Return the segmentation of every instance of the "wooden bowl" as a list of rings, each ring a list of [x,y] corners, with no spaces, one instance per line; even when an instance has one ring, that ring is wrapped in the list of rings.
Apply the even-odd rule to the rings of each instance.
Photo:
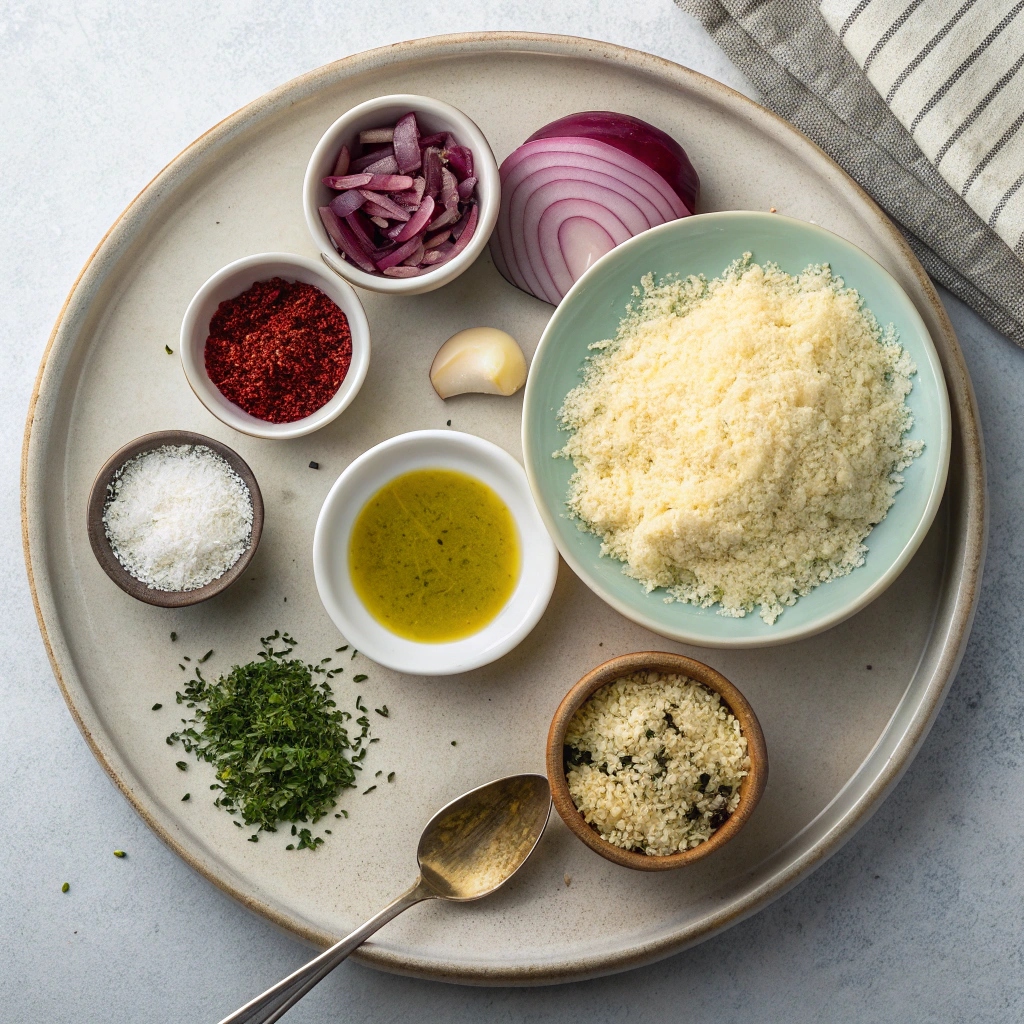
[[[640,652],[613,658],[589,672],[572,687],[556,710],[549,731],[547,743],[547,773],[555,808],[572,832],[593,850],[614,863],[639,870],[656,871],[679,868],[711,854],[736,835],[751,815],[763,793],[768,777],[768,758],[762,730],[752,708],[737,688],[718,672],[704,664],[681,655],[662,652]],[[722,826],[707,840],[695,847],[670,855],[648,855],[625,850],[606,841],[584,819],[570,795],[564,767],[564,740],[568,725],[579,708],[601,687],[625,676],[642,671],[653,671],[684,676],[699,682],[716,693],[739,721],[743,736],[747,739],[751,770],[741,784],[739,804]]]
[[[87,526],[90,543],[97,561],[114,583],[132,597],[155,606],[173,608],[188,606],[204,601],[222,592],[243,573],[254,555],[260,539],[264,517],[263,500],[257,481],[249,467],[236,452],[210,437],[187,431],[170,430],[151,433],[137,438],[114,453],[99,471],[92,485],[87,508]],[[253,509],[253,519],[249,545],[236,562],[223,575],[204,586],[191,591],[162,591],[151,588],[130,574],[116,558],[106,535],[103,516],[108,497],[108,486],[112,483],[115,473],[131,459],[143,453],[167,445],[204,445],[225,459],[247,486]]]

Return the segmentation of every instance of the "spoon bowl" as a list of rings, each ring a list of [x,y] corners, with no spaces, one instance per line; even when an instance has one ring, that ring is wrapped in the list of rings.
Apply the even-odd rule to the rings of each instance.
[[[437,812],[424,829],[419,842],[417,857],[422,881],[440,898],[460,902],[476,900],[492,893],[516,873],[532,852],[544,831],[550,813],[551,803],[549,783],[543,775],[524,774],[496,780],[461,796]]]

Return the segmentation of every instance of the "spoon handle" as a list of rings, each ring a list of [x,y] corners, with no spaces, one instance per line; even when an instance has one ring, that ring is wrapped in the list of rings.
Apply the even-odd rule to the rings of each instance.
[[[413,905],[436,895],[418,878],[410,888],[368,921],[312,960],[219,1022],[219,1024],[271,1024],[278,1019],[336,967],[354,950],[386,923]]]

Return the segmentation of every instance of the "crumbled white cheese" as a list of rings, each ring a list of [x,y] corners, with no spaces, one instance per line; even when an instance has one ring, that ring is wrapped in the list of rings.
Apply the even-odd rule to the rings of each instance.
[[[119,470],[112,484],[103,519],[107,537],[118,560],[129,573],[152,589],[178,592],[198,589],[223,575],[247,549],[252,530],[253,512],[251,497],[244,481],[220,455],[204,445],[163,446],[135,457]]]
[[[648,274],[615,339],[596,343],[582,384],[568,394],[560,416],[571,435],[562,453],[575,462],[568,503],[571,513],[603,540],[602,552],[626,563],[624,570],[648,588],[667,587],[668,598],[709,606],[719,601],[722,615],[742,616],[757,606],[768,624],[815,586],[850,572],[864,561],[864,538],[884,517],[904,479],[899,473],[922,451],[922,443],[903,440],[913,420],[905,403],[915,368],[890,327],[883,332],[855,289],[849,289],[824,266],[812,266],[794,278],[770,263],[761,268],[746,254],[715,281],[694,277],[655,282]]]

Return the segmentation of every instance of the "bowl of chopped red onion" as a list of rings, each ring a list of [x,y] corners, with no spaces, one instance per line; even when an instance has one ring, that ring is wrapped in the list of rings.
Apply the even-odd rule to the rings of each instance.
[[[249,256],[231,263],[209,278],[196,293],[183,318],[180,337],[180,356],[185,376],[195,395],[214,416],[240,432],[267,439],[290,439],[310,434],[336,419],[355,398],[369,369],[370,339],[366,317],[357,294],[345,281],[311,258],[285,253],[268,253]]]
[[[388,294],[423,294],[445,285],[466,270],[484,249],[497,220],[500,196],[498,166],[485,136],[470,118],[453,106],[426,96],[399,94],[379,97],[354,107],[333,123],[318,143],[308,165],[302,189],[307,225],[326,265],[353,285]]]

